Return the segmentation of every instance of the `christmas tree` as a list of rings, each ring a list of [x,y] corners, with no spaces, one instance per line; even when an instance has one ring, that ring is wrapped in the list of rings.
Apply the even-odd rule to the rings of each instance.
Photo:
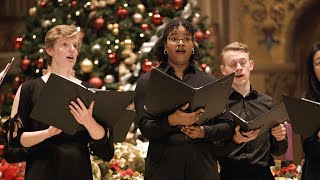
[[[206,23],[206,17],[200,17],[199,11],[196,0],[94,0],[36,0],[34,7],[30,8],[29,14],[26,18],[26,31],[16,36],[15,46],[21,53],[22,60],[20,66],[21,72],[13,78],[10,91],[2,91],[6,94],[1,94],[2,98],[0,112],[2,116],[10,114],[10,108],[14,94],[21,83],[30,79],[41,76],[41,69],[45,53],[43,47],[44,38],[47,31],[54,26],[60,24],[73,24],[77,26],[81,32],[82,40],[82,45],[77,64],[75,68],[77,77],[92,84],[94,87],[105,89],[134,90],[136,81],[142,73],[150,71],[152,67],[158,64],[156,60],[152,55],[151,50],[156,41],[161,34],[166,22],[176,17],[181,17],[187,19],[195,25],[196,29],[195,38],[200,48],[201,59],[198,65],[198,67],[211,74],[216,68],[215,57],[209,53],[214,44],[210,41],[214,28]]]

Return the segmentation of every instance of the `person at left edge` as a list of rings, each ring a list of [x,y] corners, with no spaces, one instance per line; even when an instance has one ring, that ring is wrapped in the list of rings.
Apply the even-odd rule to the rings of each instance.
[[[141,76],[137,83],[135,100],[134,100],[141,132],[149,141],[148,153],[146,158],[145,171],[145,180],[218,180],[219,178],[216,159],[216,155],[214,151],[214,146],[221,141],[232,138],[231,121],[225,118],[219,117],[210,120],[204,124],[200,125],[193,125],[197,120],[203,109],[190,113],[183,112],[189,106],[187,104],[180,108],[162,115],[156,116],[144,108],[145,102],[145,97],[150,73],[148,72]],[[156,57],[161,63],[158,69],[179,80],[193,87],[200,87],[216,80],[214,77],[206,73],[195,68],[193,63],[199,58],[199,48],[195,45],[194,36],[194,29],[191,23],[182,19],[174,19],[167,24],[161,37],[157,42],[154,48],[154,52]]]
[[[75,78],[71,70],[75,64],[79,51],[81,43],[79,37],[79,32],[74,25],[57,25],[48,31],[45,38],[45,49],[49,62],[50,70],[42,77],[23,83],[19,89],[15,97],[11,114],[11,118],[17,114],[22,121],[24,128],[18,131],[16,137],[22,146],[29,147],[30,154],[27,158],[26,163],[25,180],[66,180],[64,179],[88,180],[93,179],[90,158],[90,152],[108,161],[113,157],[114,151],[112,140],[112,133],[109,132],[109,128],[100,120],[92,118],[92,110],[94,102],[87,108],[79,98],[76,103],[72,101],[68,107],[78,123],[83,125],[87,130],[79,131],[73,136],[66,134],[55,127],[47,125],[32,119],[29,116],[35,103],[36,103],[40,93],[51,73],[55,73],[85,86],[87,85],[80,80]],[[48,103],[47,111],[54,111]]]

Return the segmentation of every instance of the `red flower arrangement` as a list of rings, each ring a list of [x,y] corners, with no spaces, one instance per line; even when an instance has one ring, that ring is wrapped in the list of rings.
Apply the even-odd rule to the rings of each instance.
[[[16,163],[12,164],[5,161],[5,159],[3,159],[1,160],[0,169],[0,180],[24,180],[25,164],[25,162],[20,163]]]
[[[300,173],[297,169],[297,168],[294,164],[290,164],[286,167],[282,167],[282,168],[277,170],[276,168],[273,172],[274,172],[274,177],[283,177],[295,179],[300,179],[301,174]]]
[[[0,145],[0,157],[1,161],[0,168],[0,180],[24,180],[25,166],[25,162],[20,163],[16,163],[12,164],[7,162],[6,160],[2,158],[4,153],[4,145]]]

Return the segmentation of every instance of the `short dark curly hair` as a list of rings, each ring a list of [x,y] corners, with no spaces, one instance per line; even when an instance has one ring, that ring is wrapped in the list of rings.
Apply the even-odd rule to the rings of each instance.
[[[164,54],[165,44],[170,33],[175,30],[178,29],[179,26],[183,26],[192,36],[192,41],[194,42],[194,34],[195,30],[193,26],[190,22],[186,20],[181,18],[177,18],[172,20],[165,26],[163,34],[158,40],[153,48],[153,51],[154,55],[161,64],[162,65],[167,65],[168,58],[168,54]],[[199,47],[194,43],[194,53],[192,54],[191,55],[189,59],[189,65],[193,65],[195,60],[196,62],[199,58]]]

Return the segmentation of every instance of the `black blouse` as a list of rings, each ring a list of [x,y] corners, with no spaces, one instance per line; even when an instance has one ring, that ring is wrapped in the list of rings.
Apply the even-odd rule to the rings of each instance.
[[[45,179],[52,180],[59,180],[70,179],[85,180],[92,179],[92,174],[90,156],[90,152],[100,157],[105,160],[109,160],[113,157],[114,151],[113,143],[108,139],[107,135],[103,138],[99,140],[95,140],[91,138],[88,132],[85,130],[76,133],[74,136],[69,135],[62,132],[57,135],[47,139],[40,143],[30,147],[30,155],[27,159],[26,164],[25,180],[41,180]],[[18,113],[21,118],[24,125],[24,131],[27,132],[37,131],[46,129],[50,126],[29,118],[29,116],[38,99],[42,89],[46,83],[40,78],[28,81],[22,85],[19,104]],[[97,120],[105,129],[106,133],[108,131],[106,127]],[[50,105],[48,103],[48,110],[54,111],[54,109],[49,109]]]
[[[146,73],[138,79],[136,90],[135,105],[139,123],[139,127],[142,133],[150,142],[148,150],[148,154],[146,160],[145,179],[159,180],[162,179],[174,180],[179,179],[189,180],[197,179],[206,180],[217,179],[219,178],[217,170],[216,157],[215,153],[213,149],[215,144],[228,139],[231,139],[232,134],[231,121],[222,117],[215,118],[203,124],[205,131],[205,138],[199,139],[191,139],[182,132],[178,126],[170,126],[168,122],[168,116],[174,112],[168,112],[164,115],[159,116],[155,116],[144,110],[145,99],[148,87],[148,81],[150,77],[150,73]],[[214,77],[204,72],[189,67],[184,73],[182,80],[185,83],[193,87],[200,87],[209,83],[215,80]],[[159,67],[160,70],[175,78],[180,79],[174,74],[174,70],[171,66],[164,67]]]

